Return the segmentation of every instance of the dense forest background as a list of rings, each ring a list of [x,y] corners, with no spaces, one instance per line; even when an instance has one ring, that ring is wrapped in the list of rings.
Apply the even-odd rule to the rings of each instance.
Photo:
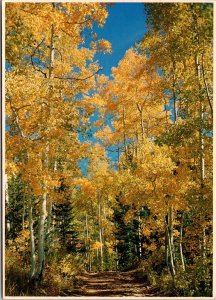
[[[75,289],[80,274],[87,272],[126,272],[135,271],[143,281],[157,290],[159,296],[212,296],[212,219],[213,207],[212,192],[213,84],[213,4],[204,3],[145,3],[143,7],[147,16],[148,31],[141,41],[128,50],[117,66],[112,69],[112,77],[105,76],[95,55],[101,52],[113,55],[110,41],[96,38],[95,26],[103,27],[107,17],[110,3],[60,3],[6,3],[6,134],[5,259],[5,281],[6,295],[24,296],[28,295],[59,296],[64,289]]]

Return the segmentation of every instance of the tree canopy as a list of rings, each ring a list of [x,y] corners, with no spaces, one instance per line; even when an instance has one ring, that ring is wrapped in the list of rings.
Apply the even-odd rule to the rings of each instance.
[[[213,163],[213,5],[205,3],[144,3],[148,31],[141,40],[128,50],[109,76],[105,76],[97,58],[98,53],[112,54],[112,47],[110,41],[97,38],[97,26],[102,28],[109,17],[109,4],[101,3],[56,2],[36,3],[15,2],[5,4],[6,88],[5,104],[7,129],[5,133],[6,141],[5,220],[5,246],[6,296],[34,295],[58,296],[80,274],[85,272],[124,271],[141,270],[142,278],[158,289],[160,296],[212,296],[212,233],[213,201],[212,197]],[[84,173],[84,162],[87,167]]]

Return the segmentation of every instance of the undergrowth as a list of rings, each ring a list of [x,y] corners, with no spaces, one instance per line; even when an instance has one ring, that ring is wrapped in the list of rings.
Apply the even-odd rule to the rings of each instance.
[[[81,260],[78,256],[70,254],[66,255],[63,259],[58,259],[58,254],[51,263],[45,265],[44,269],[43,278],[41,282],[36,281],[31,282],[29,281],[30,265],[28,262],[24,263],[23,257],[19,254],[14,254],[13,252],[7,251],[5,265],[5,295],[8,296],[64,296],[66,291],[73,291],[75,281],[77,273],[83,271],[81,264]]]

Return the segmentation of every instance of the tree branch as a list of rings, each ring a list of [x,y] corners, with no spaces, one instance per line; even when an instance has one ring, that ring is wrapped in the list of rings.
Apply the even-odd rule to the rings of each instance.
[[[74,77],[60,77],[54,76],[54,78],[64,80],[72,80],[83,81],[88,79],[99,73],[102,69],[103,68],[99,68],[97,71],[90,75],[84,78]]]
[[[47,78],[47,74],[41,70],[42,69],[36,67],[34,63],[33,59],[36,53],[36,52],[44,41],[45,39],[44,37],[42,40],[37,46],[34,50],[32,54],[30,55],[31,61],[31,63],[34,69],[37,71],[41,72],[44,76],[46,78]]]
[[[17,111],[18,110],[24,107],[30,106],[32,105],[25,105],[21,107],[18,109],[17,110],[14,106],[13,108],[12,102],[10,98],[8,98],[9,100],[10,106],[13,113],[15,117],[15,121],[20,134],[22,138],[29,139],[27,140],[36,141],[41,140],[45,137],[43,136],[36,138],[33,139],[27,135],[24,134],[20,126],[19,121],[20,119],[18,114]]]
[[[213,109],[211,101],[210,96],[208,85],[206,81],[205,73],[204,62],[204,55],[203,52],[201,57],[202,57],[201,63],[202,71],[203,79],[205,87],[205,89],[208,101],[210,107],[212,120],[213,120]]]

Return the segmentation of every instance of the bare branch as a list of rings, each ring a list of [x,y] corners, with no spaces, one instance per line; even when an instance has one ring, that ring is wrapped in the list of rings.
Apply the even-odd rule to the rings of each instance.
[[[30,106],[32,105],[25,105],[17,109],[14,107],[10,98],[8,98],[9,100],[10,106],[13,113],[15,117],[15,121],[20,134],[22,138],[29,139],[27,140],[36,141],[41,140],[45,137],[43,136],[41,136],[37,138],[32,138],[24,134],[21,128],[19,123],[20,119],[18,114],[17,111],[24,107]]]
[[[36,53],[36,52],[44,41],[45,39],[44,37],[42,40],[37,46],[34,50],[32,54],[30,55],[31,61],[31,63],[34,69],[37,71],[41,72],[44,76],[46,78],[47,78],[47,74],[41,70],[42,69],[36,67],[34,63],[33,59]]]
[[[53,77],[57,79],[68,80],[83,81],[88,79],[94,76],[99,73],[102,69],[103,68],[99,68],[97,71],[90,75],[84,78],[74,77],[59,77],[55,76]]]

